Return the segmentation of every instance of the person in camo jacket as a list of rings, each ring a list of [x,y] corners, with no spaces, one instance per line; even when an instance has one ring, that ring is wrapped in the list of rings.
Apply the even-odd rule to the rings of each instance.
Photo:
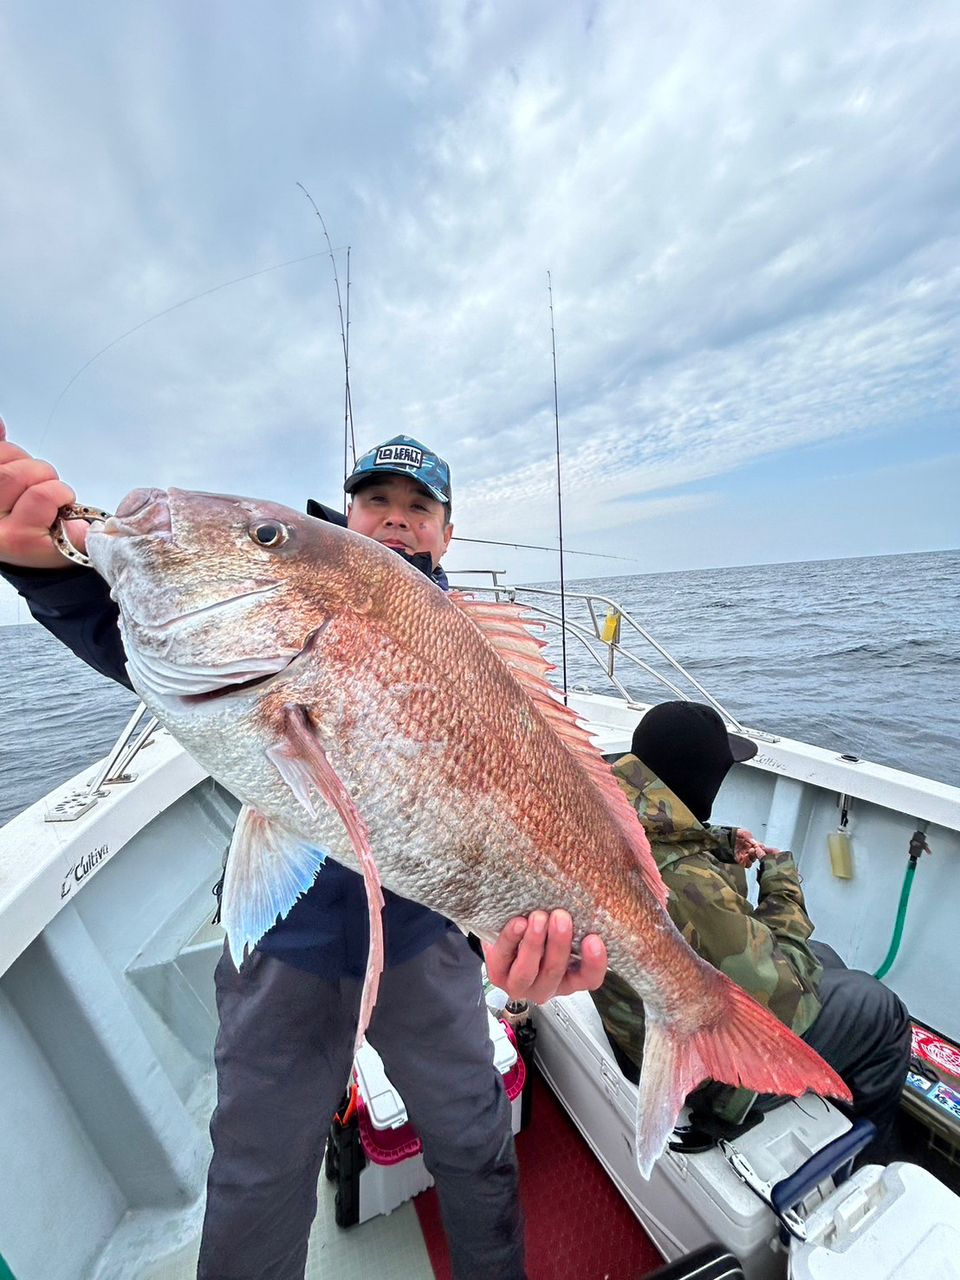
[[[713,802],[732,763],[755,756],[757,748],[750,740],[728,732],[721,717],[709,706],[688,702],[667,702],[650,709],[635,730],[630,752],[613,765],[615,775],[638,814],[669,892],[668,913],[688,943],[814,1047],[852,1089],[851,1118],[869,1117],[878,1132],[864,1156],[875,1161],[889,1158],[897,1109],[910,1055],[911,1032],[908,1012],[895,993],[864,971],[849,969],[830,946],[810,940],[815,928],[807,913],[798,869],[791,853],[763,846],[746,830],[708,825]],[[591,993],[623,1073],[636,1082],[643,1057],[643,1011],[634,993],[620,978],[609,972],[599,989]],[[753,1095],[712,1085],[702,1096],[721,1116],[743,1111]],[[758,881],[758,905],[748,899],[747,870],[755,864]]]

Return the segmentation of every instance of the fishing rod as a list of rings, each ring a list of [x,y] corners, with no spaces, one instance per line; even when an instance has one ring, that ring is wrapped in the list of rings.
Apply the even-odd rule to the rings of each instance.
[[[557,484],[558,538],[560,589],[562,677],[564,704],[567,704],[567,663],[566,640],[564,561],[562,507],[561,465],[556,344],[551,273],[548,268],[547,275],[552,352],[555,423],[555,441]]]
[[[352,393],[350,381],[349,349],[350,343],[350,331],[351,245],[346,247],[346,326],[344,346],[344,476],[348,475],[347,442],[348,423],[352,452],[352,458],[349,465],[351,471],[356,462],[356,449],[353,425],[352,402]]]
[[[332,266],[337,300],[345,373],[344,414],[344,479],[346,479],[350,469],[347,457],[347,443],[348,425],[354,465],[356,460],[356,450],[352,412],[352,401],[349,377],[349,278],[350,246],[347,246],[347,317],[345,321],[337,266],[332,244],[324,219],[311,195],[303,184],[297,180],[296,185],[301,189],[313,208],[322,228]]]

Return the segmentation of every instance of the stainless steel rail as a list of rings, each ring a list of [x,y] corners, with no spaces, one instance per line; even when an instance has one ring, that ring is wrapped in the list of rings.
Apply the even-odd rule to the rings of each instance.
[[[748,732],[740,722],[638,622],[614,599],[596,594],[565,591],[563,595],[566,605],[578,602],[583,606],[590,625],[575,620],[566,612],[565,627],[568,635],[577,640],[623,699],[631,707],[639,705],[634,696],[625,686],[615,670],[618,659],[624,664],[631,664],[679,699],[693,700],[690,692],[621,644],[620,639],[624,625],[658,654],[668,665],[673,675],[681,677],[738,732]],[[561,626],[561,617],[549,608],[536,602],[533,597],[562,598],[558,590],[528,586],[514,586],[500,581],[503,570],[468,570],[452,574],[451,579],[469,576],[480,576],[492,579],[492,584],[471,585],[463,588],[471,594],[483,594],[496,600],[525,604],[533,618],[557,629]]]
[[[65,822],[74,821],[92,808],[97,800],[107,795],[106,787],[114,784],[132,782],[137,776],[130,772],[130,767],[137,754],[148,744],[158,726],[157,717],[150,716],[144,704],[140,703],[128,721],[111,750],[87,785],[72,792],[60,800],[45,813],[45,822]],[[139,727],[139,736],[134,737]]]

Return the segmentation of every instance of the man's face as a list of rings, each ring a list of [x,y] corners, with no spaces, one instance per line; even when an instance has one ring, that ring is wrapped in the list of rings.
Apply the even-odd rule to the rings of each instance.
[[[453,525],[445,523],[445,506],[435,499],[417,482],[409,477],[389,474],[369,482],[355,492],[347,514],[348,529],[369,537],[385,545],[413,555],[429,552],[436,567],[446,550],[453,532]]]

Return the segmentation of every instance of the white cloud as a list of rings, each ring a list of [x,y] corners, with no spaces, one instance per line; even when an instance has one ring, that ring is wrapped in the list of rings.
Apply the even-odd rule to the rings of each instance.
[[[0,17],[0,71],[5,85],[5,182],[0,190],[2,406],[14,436],[52,456],[87,500],[113,505],[127,487],[146,482],[258,491],[299,505],[306,491],[333,499],[339,487],[342,363],[329,259],[320,258],[229,287],[160,318],[109,350],[70,387],[47,433],[42,429],[60,389],[90,355],[149,315],[222,281],[327,247],[296,181],[303,181],[327,218],[345,285],[345,244],[352,244],[351,351],[359,448],[402,429],[424,437],[454,463],[459,532],[497,537],[519,513],[526,541],[553,540],[553,402],[546,269],[553,271],[566,502],[571,536],[607,548],[683,503],[693,564],[713,545],[700,486],[806,444],[874,435],[958,407],[957,245],[960,240],[960,92],[954,83],[960,16],[951,3],[745,6],[526,3],[290,5],[270,16],[253,3],[199,8],[158,3],[96,11],[20,2]]]

